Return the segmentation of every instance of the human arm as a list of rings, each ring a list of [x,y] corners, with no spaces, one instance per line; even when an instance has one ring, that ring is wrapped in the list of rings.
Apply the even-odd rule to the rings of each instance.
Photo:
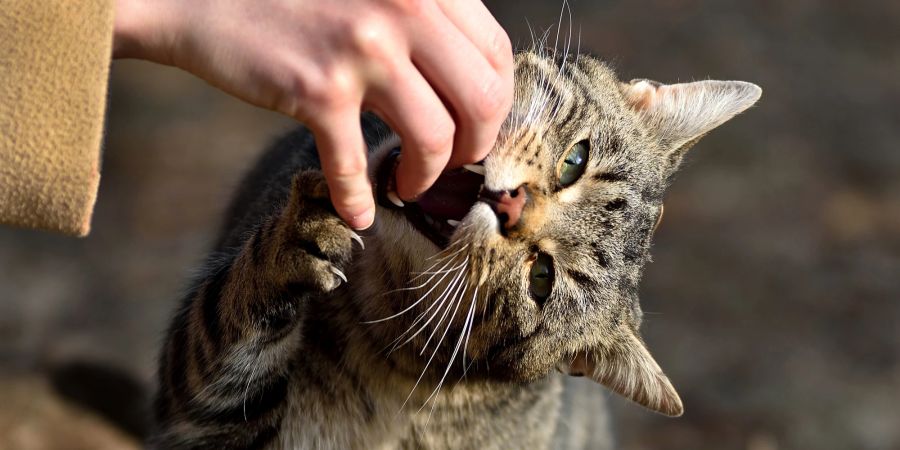
[[[512,103],[512,52],[508,37],[481,2],[474,0],[349,0],[334,3],[310,0],[199,0],[188,2],[173,0],[118,0],[115,26],[114,57],[134,57],[183,68],[215,86],[250,103],[287,114],[306,124],[314,133],[335,209],[353,228],[367,228],[374,218],[374,202],[366,172],[365,148],[358,120],[361,109],[375,111],[397,131],[403,142],[403,154],[396,177],[399,197],[410,200],[428,188],[444,168],[481,160],[489,151]]]

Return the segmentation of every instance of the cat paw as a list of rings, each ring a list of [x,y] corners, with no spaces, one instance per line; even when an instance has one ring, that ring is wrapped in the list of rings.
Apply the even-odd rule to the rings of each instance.
[[[304,257],[298,262],[302,267],[298,267],[298,282],[311,285],[323,292],[330,292],[342,284],[348,282],[345,269],[350,265],[355,247],[364,248],[362,238],[347,225],[337,214],[330,201],[328,188],[324,177],[319,171],[304,171],[295,176],[292,187],[291,203],[288,208],[292,231],[288,244],[300,250]]]

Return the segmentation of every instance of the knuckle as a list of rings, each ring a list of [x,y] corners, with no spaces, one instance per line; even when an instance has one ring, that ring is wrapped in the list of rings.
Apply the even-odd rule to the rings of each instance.
[[[307,83],[305,99],[311,104],[318,108],[329,110],[336,110],[345,107],[354,101],[355,89],[355,84],[353,80],[353,75],[351,71],[332,66],[324,68],[321,74],[315,82]]]
[[[351,195],[350,197],[342,196],[335,196],[332,200],[333,206],[338,210],[347,212],[351,215],[355,215],[356,212],[361,209],[360,206],[363,202],[364,199],[362,195]]]
[[[496,67],[507,67],[511,65],[513,61],[512,50],[512,44],[510,39],[506,33],[501,30],[496,30],[492,35],[488,52],[490,52],[488,56]]]
[[[448,120],[446,122],[439,125],[433,130],[425,136],[421,136],[417,146],[423,154],[430,156],[440,155],[450,151],[453,143],[455,132],[455,126],[452,121]]]
[[[366,161],[363,157],[351,156],[337,158],[326,175],[330,179],[341,184],[346,184],[355,182],[356,178],[366,173]]]
[[[373,200],[371,189],[364,189],[358,193],[354,193],[343,195],[332,195],[331,200],[332,205],[342,217],[352,217],[357,216],[365,212],[367,204],[371,204]]]
[[[361,19],[353,24],[350,28],[351,42],[354,49],[357,53],[363,56],[373,58],[385,58],[391,54],[390,48],[392,40],[389,34],[389,28],[383,25],[379,20],[373,19]]]
[[[304,101],[314,105],[322,105],[328,98],[331,91],[326,80],[323,78],[315,80],[299,80],[294,84],[298,84],[298,96],[302,98]]]
[[[493,120],[503,113],[504,106],[508,103],[510,95],[507,91],[506,86],[498,76],[494,75],[485,85],[483,91],[478,93],[474,98],[472,107],[470,112],[475,120],[480,122]]]

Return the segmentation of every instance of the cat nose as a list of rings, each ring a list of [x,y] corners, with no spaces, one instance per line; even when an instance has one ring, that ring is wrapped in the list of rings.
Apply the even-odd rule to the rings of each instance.
[[[524,184],[513,190],[494,191],[482,187],[479,196],[479,200],[489,205],[497,216],[501,226],[505,229],[510,229],[516,226],[521,219],[522,213],[527,201],[528,194]]]

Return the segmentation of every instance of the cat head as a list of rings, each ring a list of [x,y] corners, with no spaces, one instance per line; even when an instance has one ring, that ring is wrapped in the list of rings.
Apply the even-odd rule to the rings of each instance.
[[[586,376],[654,411],[673,416],[682,414],[682,401],[639,337],[641,314],[637,289],[654,231],[663,215],[663,192],[687,150],[705,134],[755,103],[762,93],[758,86],[740,81],[706,81],[666,85],[647,80],[620,82],[609,68],[596,58],[582,55],[557,61],[532,52],[516,56],[516,100],[495,147],[481,164],[448,174],[416,203],[384,213],[394,232],[409,233],[396,244],[419,272],[407,280],[411,294],[404,303],[382,313],[402,313],[409,308],[410,340],[450,334],[441,355],[452,364],[455,357],[493,377],[525,382],[543,377],[555,369],[569,374]],[[424,328],[422,335],[413,335],[416,317]]]

